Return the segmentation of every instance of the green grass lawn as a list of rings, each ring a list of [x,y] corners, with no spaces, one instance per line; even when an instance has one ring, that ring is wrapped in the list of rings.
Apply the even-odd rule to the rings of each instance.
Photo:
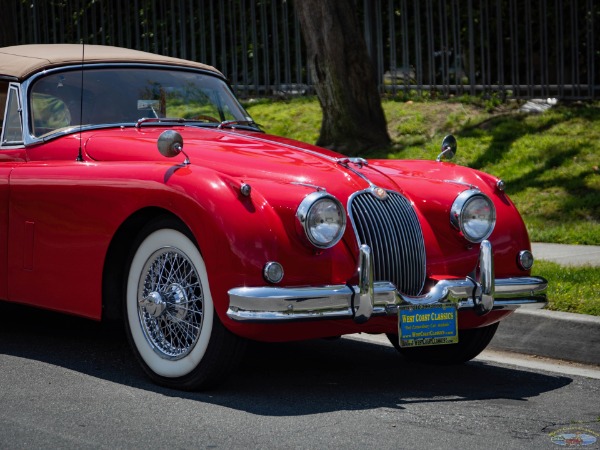
[[[454,162],[493,174],[505,180],[508,192],[523,216],[532,241],[573,244],[600,245],[600,103],[559,105],[541,114],[525,114],[519,112],[517,103],[497,104],[469,99],[455,99],[443,101],[402,101],[384,100],[383,105],[393,146],[381,153],[364,156],[406,159],[436,159],[443,136],[452,132],[458,139],[458,152]],[[600,315],[600,268],[565,268],[549,262],[537,261],[532,273],[549,279],[549,309],[596,315]],[[267,132],[313,143],[317,140],[321,121],[321,111],[317,99],[309,97],[283,101],[264,99],[245,103],[250,114]]]
[[[559,311],[570,312],[600,316],[600,267],[567,267],[551,262],[537,260],[534,266],[533,273],[549,280],[548,295],[549,300],[547,309]]]

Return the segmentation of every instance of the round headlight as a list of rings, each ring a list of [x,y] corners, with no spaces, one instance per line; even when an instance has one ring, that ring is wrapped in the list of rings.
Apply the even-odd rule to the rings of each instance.
[[[346,216],[345,211],[341,203],[334,197],[324,192],[320,191],[308,195],[301,203],[297,211],[296,216],[303,229],[306,236],[310,243],[319,248],[329,248],[335,245],[341,238],[345,230],[346,222]]]
[[[478,243],[490,236],[495,226],[496,216],[494,204],[486,195],[475,189],[471,189],[463,192],[455,199],[451,209],[451,223],[462,232],[463,236],[469,241],[474,243]]]

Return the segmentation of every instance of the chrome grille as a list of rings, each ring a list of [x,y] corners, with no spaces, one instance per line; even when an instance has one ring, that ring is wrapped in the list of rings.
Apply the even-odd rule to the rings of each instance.
[[[383,200],[379,199],[369,191],[363,191],[355,196],[350,200],[349,213],[360,244],[366,244],[371,248],[374,259],[374,281],[390,281],[402,292],[408,295],[418,295],[423,287],[426,273],[424,239],[418,218],[410,202],[403,196],[398,193],[387,191],[388,196]]]

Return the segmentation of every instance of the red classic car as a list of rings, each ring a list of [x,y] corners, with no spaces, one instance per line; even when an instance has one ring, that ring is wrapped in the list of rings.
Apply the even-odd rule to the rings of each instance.
[[[89,45],[33,45],[0,48],[0,106],[2,111],[0,161],[0,299],[100,320],[123,319],[133,351],[150,377],[159,384],[180,389],[200,389],[216,384],[232,369],[247,340],[280,341],[333,337],[354,333],[385,333],[407,359],[440,363],[464,362],[476,356],[490,341],[500,321],[521,305],[544,305],[546,280],[529,275],[533,260],[525,226],[498,178],[447,162],[456,150],[456,139],[447,136],[437,161],[369,160],[350,158],[315,146],[265,134],[245,112],[220,72],[203,64],[126,49]]]

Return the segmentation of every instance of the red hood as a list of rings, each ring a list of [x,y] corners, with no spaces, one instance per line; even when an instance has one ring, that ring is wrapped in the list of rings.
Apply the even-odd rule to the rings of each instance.
[[[228,176],[244,180],[261,180],[285,183],[301,183],[324,187],[331,191],[344,185],[353,191],[367,188],[369,182],[337,163],[337,159],[345,156],[325,149],[285,138],[252,132],[221,130],[210,128],[176,127],[184,138],[184,150],[189,156],[191,164],[209,168]],[[478,173],[466,168],[452,164],[429,161],[401,161],[379,160],[370,162],[369,166],[361,169],[353,165],[354,171],[359,171],[373,183],[382,187],[401,191],[408,195],[422,191],[423,184],[439,184],[439,191],[458,191],[466,189],[466,185],[490,184],[489,180],[483,180]],[[92,132],[84,137],[86,154],[92,159],[98,161],[150,161],[180,163],[184,160],[183,154],[170,160],[159,153],[156,145],[159,135],[166,129],[162,127],[113,129]],[[447,189],[452,184],[455,189]]]
[[[209,168],[232,177],[244,179],[268,179],[273,181],[288,182],[316,183],[323,179],[339,176],[343,168],[334,162],[341,155],[310,145],[273,136],[250,132],[236,132],[206,128],[179,127],[173,128],[183,136],[185,153],[189,156],[191,164]],[[98,161],[159,161],[173,163],[181,163],[184,159],[184,154],[171,159],[162,156],[158,151],[156,144],[159,136],[166,128],[125,128],[99,131],[90,134],[85,144],[85,152],[92,159]]]

